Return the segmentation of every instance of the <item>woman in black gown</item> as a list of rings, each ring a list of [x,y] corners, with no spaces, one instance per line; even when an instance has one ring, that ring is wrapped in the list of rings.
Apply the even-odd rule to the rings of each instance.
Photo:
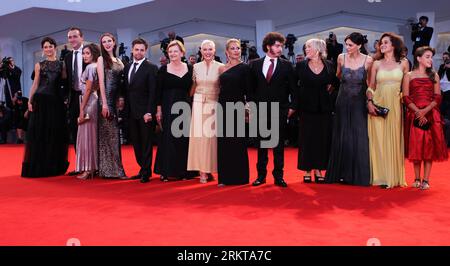
[[[192,85],[192,67],[182,62],[181,60],[185,53],[185,49],[182,43],[178,41],[173,41],[168,45],[167,49],[170,60],[169,64],[160,68],[157,77],[157,90],[158,102],[156,118],[162,129],[161,138],[159,142],[155,163],[155,168],[154,172],[161,175],[160,179],[165,182],[169,181],[169,177],[174,177],[180,179],[188,179],[199,175],[197,171],[187,171],[187,162],[189,139],[189,125],[182,124],[182,128],[187,129],[186,135],[179,136],[174,136],[171,129],[172,123],[179,115],[171,113],[172,106],[176,103],[184,103],[188,107],[189,92]]]
[[[332,62],[326,60],[326,45],[323,40],[315,39],[311,39],[306,42],[306,49],[307,60],[297,64],[296,69],[299,79],[300,90],[299,101],[300,118],[299,125],[299,144],[298,169],[305,171],[304,182],[309,184],[312,180],[310,171],[314,171],[315,179],[315,183],[324,183],[325,179],[321,171],[326,170],[328,162],[331,140],[331,121],[333,105],[332,99],[330,95],[336,79],[335,72]]]
[[[30,113],[27,134],[27,142],[25,146],[25,152],[21,175],[23,177],[42,177],[63,175],[66,171],[69,165],[68,158],[68,133],[65,118],[64,105],[60,83],[64,73],[63,68],[63,63],[57,60],[56,53],[56,42],[52,38],[46,37],[41,42],[41,46],[47,59],[35,65],[35,78],[30,91],[30,95],[28,107]]]
[[[366,103],[367,75],[373,62],[372,58],[361,53],[360,50],[364,42],[363,34],[359,33],[353,33],[345,38],[345,42],[347,53],[341,54],[338,58],[337,76],[342,80],[337,99],[333,127],[333,133],[329,164],[327,169],[326,178],[328,183],[333,183],[337,182],[356,185],[370,186],[369,142],[367,121],[368,113]]]
[[[219,186],[226,185],[241,185],[249,183],[249,162],[247,150],[247,142],[245,136],[245,97],[247,89],[249,85],[249,67],[240,61],[241,56],[240,41],[236,39],[229,39],[226,45],[227,64],[219,69],[220,77],[219,75],[220,86],[219,103],[223,110],[223,116],[218,118],[218,131],[224,135],[218,137],[218,180]],[[234,129],[231,133],[232,135],[227,134],[227,120],[233,121],[234,125]],[[232,107],[236,106],[237,111]]]

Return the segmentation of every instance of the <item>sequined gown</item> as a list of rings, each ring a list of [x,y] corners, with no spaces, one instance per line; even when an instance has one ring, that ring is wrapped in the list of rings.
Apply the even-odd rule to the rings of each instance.
[[[115,104],[122,81],[122,76],[124,65],[118,58],[113,64],[111,69],[105,69],[105,91],[107,103],[110,113],[110,118],[105,118],[99,113],[98,136],[99,160],[99,176],[107,178],[117,178],[124,177],[125,173],[122,162],[117,114]],[[106,103],[102,103],[100,98],[101,107]]]

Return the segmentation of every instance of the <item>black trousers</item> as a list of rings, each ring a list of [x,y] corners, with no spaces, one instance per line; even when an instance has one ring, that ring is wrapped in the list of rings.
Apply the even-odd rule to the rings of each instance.
[[[146,177],[151,177],[152,173],[152,164],[153,146],[152,142],[154,133],[155,125],[154,121],[145,123],[143,118],[138,119],[130,118],[128,122],[129,122],[129,134],[134,150],[136,159],[140,167],[139,175]]]
[[[278,130],[279,134],[278,144],[272,149],[274,161],[274,169],[272,172],[273,177],[276,179],[283,179],[284,170],[283,172],[284,164],[284,147],[285,135],[287,124],[287,115],[284,115],[279,118]],[[267,174],[268,154],[268,148],[261,148],[261,143],[259,143],[257,163],[258,179],[265,179]]]
[[[75,151],[76,153],[76,144],[78,128],[78,122],[77,120],[79,116],[80,110],[80,100],[81,92],[79,91],[71,90],[71,96],[69,106],[69,130],[70,138],[74,145]]]

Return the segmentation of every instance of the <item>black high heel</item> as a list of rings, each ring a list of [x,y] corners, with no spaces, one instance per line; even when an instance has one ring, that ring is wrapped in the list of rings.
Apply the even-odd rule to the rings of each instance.
[[[315,183],[320,184],[324,184],[326,180],[325,177],[324,177],[319,174],[321,174],[319,171],[317,175],[315,171]]]
[[[303,179],[304,183],[311,183],[312,182],[312,178],[311,175],[307,176],[306,174],[304,177],[303,175]]]
[[[315,183],[320,184],[324,184],[326,181],[325,177],[321,176],[315,176]]]
[[[161,175],[160,178],[161,181],[164,182],[168,182],[169,181],[168,177],[164,176]]]

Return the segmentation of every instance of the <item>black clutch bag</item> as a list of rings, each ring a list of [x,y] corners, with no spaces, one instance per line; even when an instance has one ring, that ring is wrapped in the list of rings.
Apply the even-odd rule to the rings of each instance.
[[[415,119],[413,122],[413,124],[414,126],[423,130],[429,130],[431,125],[431,124],[428,120],[425,124],[421,125],[420,126],[419,119]]]
[[[385,107],[384,107],[374,104],[374,105],[377,109],[376,114],[377,112],[377,115],[382,117],[385,118],[389,112],[389,109]]]

